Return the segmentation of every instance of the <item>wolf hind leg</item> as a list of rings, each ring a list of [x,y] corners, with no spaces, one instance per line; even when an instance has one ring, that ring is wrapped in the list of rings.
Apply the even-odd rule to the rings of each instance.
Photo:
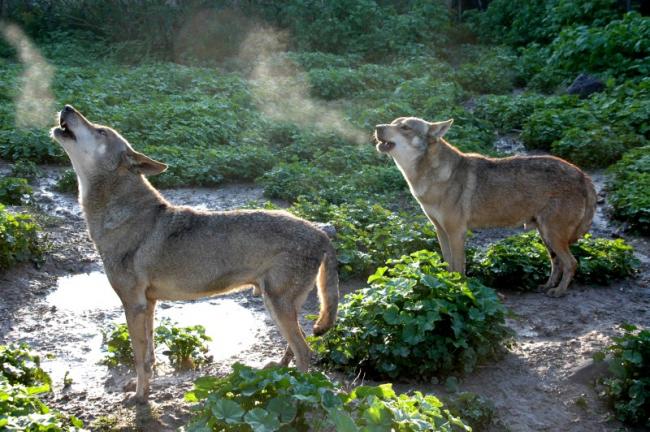
[[[539,285],[539,290],[544,291],[557,286],[559,282],[562,275],[562,265],[557,255],[553,250],[547,240],[545,240],[544,235],[541,229],[538,229],[541,238],[547,250],[551,264],[551,272],[549,278],[546,283]]]
[[[276,324],[288,344],[283,357],[279,363],[272,363],[269,365],[276,365],[287,366],[293,357],[295,357],[296,367],[302,371],[307,371],[310,364],[311,356],[311,352],[306,342],[303,331],[300,326],[298,319],[298,311],[293,302],[288,302],[284,299],[272,297],[268,295],[264,295],[264,301]]]

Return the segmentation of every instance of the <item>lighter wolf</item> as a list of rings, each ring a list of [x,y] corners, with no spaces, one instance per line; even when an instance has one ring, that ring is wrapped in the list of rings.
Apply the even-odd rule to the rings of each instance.
[[[463,153],[442,139],[454,120],[430,122],[414,117],[399,117],[389,124],[376,125],[377,150],[391,156],[409,184],[411,192],[436,228],[443,256],[452,271],[465,273],[465,255],[464,246],[467,229],[477,228],[517,226],[536,227],[548,250],[552,266],[550,277],[542,287],[551,296],[563,296],[566,292],[578,265],[568,247],[588,231],[595,211],[597,197],[592,180],[577,167],[561,159],[550,156],[515,156],[503,158],[491,158],[476,154]]]
[[[337,313],[339,290],[335,251],[327,235],[310,223],[284,212],[256,211],[206,212],[170,204],[151,185],[144,176],[162,173],[168,166],[135,151],[119,133],[109,127],[93,124],[71,106],[67,106],[59,113],[59,126],[52,129],[51,134],[68,154],[79,180],[79,197],[90,235],[103,261],[107,277],[123,304],[134,351],[137,380],[135,400],[145,401],[148,395],[155,357],[153,335],[154,311],[157,300],[185,300],[225,293],[251,285],[261,293],[266,306],[288,344],[280,364],[287,365],[294,356],[297,367],[304,371],[309,367],[310,351],[298,321],[298,313],[316,281],[321,307],[319,317],[314,326],[314,334],[322,334],[333,325]]]

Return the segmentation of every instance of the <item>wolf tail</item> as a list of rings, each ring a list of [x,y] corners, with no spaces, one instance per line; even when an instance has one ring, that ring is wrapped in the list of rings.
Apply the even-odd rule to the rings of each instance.
[[[338,277],[336,253],[331,243],[328,238],[326,248],[319,270],[317,281],[318,296],[320,301],[320,314],[313,328],[314,335],[322,335],[333,326],[337,315],[339,295],[339,281]]]
[[[586,233],[587,233],[591,226],[593,217],[595,213],[597,205],[597,195],[595,187],[589,176],[583,173],[583,183],[585,190],[585,198],[586,198],[583,216],[577,228],[571,241],[572,243],[578,240]]]

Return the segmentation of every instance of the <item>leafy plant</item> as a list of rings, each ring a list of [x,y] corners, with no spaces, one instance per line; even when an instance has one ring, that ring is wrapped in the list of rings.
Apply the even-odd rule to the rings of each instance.
[[[28,184],[27,180],[23,178],[5,177],[4,179],[0,179],[0,203],[8,205],[19,205],[24,204],[32,193],[32,189]]]
[[[44,249],[38,237],[39,227],[29,214],[14,214],[6,211],[4,206],[0,203],[0,271],[5,270],[18,263],[28,261],[39,262],[43,254]]]
[[[76,174],[73,169],[66,169],[57,179],[55,187],[57,191],[67,193],[76,193],[78,190],[78,179]]]
[[[377,378],[406,376],[424,378],[455,373],[470,373],[479,362],[497,354],[510,333],[504,325],[505,311],[493,290],[484,286],[476,279],[463,277],[457,273],[448,273],[438,254],[427,251],[420,251],[387,262],[388,266],[379,268],[368,280],[371,286],[347,295],[340,306],[337,324],[322,337],[313,339],[312,344],[323,365],[356,373],[360,371]],[[415,371],[413,364],[419,364]]]
[[[107,354],[102,361],[102,363],[110,367],[116,367],[120,365],[132,365],[134,361],[134,356],[130,337],[128,331],[128,327],[126,323],[114,323],[112,329],[108,332],[103,332],[104,342],[107,348]]]
[[[173,324],[169,321],[163,321],[155,330],[155,338],[156,342],[167,346],[167,350],[163,352],[170,360],[172,364],[176,367],[184,369],[193,369],[199,364],[211,362],[211,358],[208,354],[208,348],[205,343],[213,340],[205,334],[205,328],[199,325],[184,327],[179,327]]]
[[[0,375],[4,377],[10,385],[18,384],[29,387],[44,385],[48,387],[48,392],[51,383],[50,376],[40,367],[40,356],[30,350],[27,344],[22,343],[15,345],[0,345]]]
[[[309,220],[320,222],[328,222],[334,225],[337,233],[334,239],[341,277],[366,276],[388,259],[410,253],[422,249],[439,249],[434,226],[420,213],[394,212],[378,204],[366,201],[359,201],[338,205],[330,204],[322,200],[314,202],[299,199],[289,210],[294,213]]]
[[[604,359],[606,355],[610,355],[609,369],[613,376],[603,379],[604,393],[611,401],[617,418],[623,422],[642,427],[650,427],[650,383],[650,331],[628,324],[621,326],[623,330],[623,335],[613,338],[614,343],[595,356],[598,360]]]
[[[38,395],[49,392],[51,381],[50,377],[40,366],[40,357],[31,351],[25,343],[18,345],[0,345],[0,429],[11,431],[28,431],[71,432],[76,431],[83,427],[83,423],[79,419],[52,410],[39,399]]]
[[[625,152],[631,148],[640,146],[647,142],[643,136],[627,132],[626,130],[605,126],[601,128],[584,130],[578,126],[565,131],[561,139],[551,145],[552,153],[568,160],[584,168],[591,168],[606,167],[617,161]]]
[[[287,368],[271,368],[258,370],[236,363],[231,374],[223,378],[203,377],[195,381],[194,389],[185,396],[189,402],[199,402],[195,416],[184,430],[188,432],[212,430],[270,431],[303,430],[321,431],[326,430],[360,431],[365,430],[450,431],[470,430],[461,419],[451,414],[437,397],[416,392],[412,395],[397,395],[390,384],[357,387],[348,392],[342,390],[320,372],[303,373]]]
[[[208,348],[204,343],[212,339],[205,334],[205,328],[200,325],[184,327],[179,327],[167,320],[162,322],[154,331],[155,343],[165,345],[167,349],[163,353],[176,368],[189,369],[210,361],[211,357],[207,355]],[[127,324],[123,323],[114,323],[112,329],[104,334],[104,338],[107,349],[107,354],[101,362],[110,367],[116,367],[120,365],[132,366],[134,359],[132,346]]]
[[[476,253],[469,264],[468,273],[490,287],[528,290],[533,290],[546,281],[550,273],[550,262],[547,251],[537,232],[529,232],[506,238],[491,246],[485,251]],[[580,283],[607,285],[612,281],[630,276],[635,272],[638,265],[631,246],[627,245],[622,239],[611,240],[602,238],[594,238],[588,235],[571,246],[571,252],[578,261],[578,268],[575,277]]]
[[[607,197],[613,208],[614,217],[628,222],[632,229],[645,234],[650,233],[650,146],[645,146],[627,152],[620,161],[610,168],[612,175],[609,186],[611,192]]]
[[[18,160],[13,164],[11,175],[15,177],[25,178],[29,180],[33,180],[42,175],[42,171],[34,162],[27,160]]]

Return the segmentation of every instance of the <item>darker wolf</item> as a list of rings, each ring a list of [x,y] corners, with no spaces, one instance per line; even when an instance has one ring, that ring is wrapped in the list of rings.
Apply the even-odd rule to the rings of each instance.
[[[464,243],[467,230],[474,228],[517,226],[536,227],[549,253],[552,269],[549,279],[542,287],[551,296],[561,296],[566,293],[578,264],[568,248],[589,230],[596,207],[597,195],[591,179],[577,167],[561,159],[551,156],[517,156],[502,158],[491,158],[476,154],[463,153],[442,138],[454,121],[430,122],[414,117],[399,117],[389,124],[376,125],[377,150],[391,156],[406,179],[413,195],[436,228],[443,256],[452,271],[465,273],[465,260]]]
[[[327,235],[309,222],[280,211],[244,211],[210,212],[172,205],[155,190],[144,176],[162,173],[168,167],[138,152],[116,131],[108,127],[92,123],[70,105],[59,113],[59,126],[52,129],[51,134],[69,156],[79,180],[79,197],[90,235],[103,261],[107,276],[123,304],[134,351],[137,376],[136,401],[147,400],[154,361],[154,311],[157,300],[187,300],[224,293],[251,286],[260,292],[267,308],[288,344],[280,364],[286,366],[294,356],[297,367],[304,371],[309,367],[310,351],[298,321],[298,313],[316,281],[321,307],[319,317],[314,326],[314,335],[322,334],[333,325],[337,312],[339,292],[335,251]]]

